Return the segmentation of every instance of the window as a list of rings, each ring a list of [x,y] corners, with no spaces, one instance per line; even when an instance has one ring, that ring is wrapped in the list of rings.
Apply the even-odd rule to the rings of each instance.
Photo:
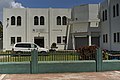
[[[15,16],[12,16],[11,19],[11,25],[15,25]]]
[[[15,37],[11,37],[11,44],[15,44]]]
[[[119,16],[119,4],[117,4],[116,7],[116,12],[117,14],[115,15]]]
[[[63,25],[67,25],[67,19],[64,15],[62,18],[62,23]]]
[[[59,35],[57,38],[57,43],[61,43],[61,37]]]
[[[39,20],[38,16],[35,16],[34,19],[34,25],[39,25]]]
[[[105,10],[105,19],[103,20],[107,20],[107,10]]]
[[[21,42],[21,37],[17,37],[17,42]]]
[[[117,36],[117,42],[120,42],[120,33],[118,31]]]
[[[17,18],[17,26],[21,26],[21,17],[19,15]]]
[[[104,12],[103,10],[102,17],[103,22],[104,20]]]
[[[113,16],[114,18],[116,13],[115,10],[115,4],[113,7]]]
[[[31,44],[23,43],[19,44],[16,44],[15,48],[16,47],[27,48],[31,48]]]
[[[40,25],[44,25],[44,17],[42,15],[40,18]]]
[[[105,34],[103,36],[103,43],[107,43],[108,41],[108,36],[109,35]]]
[[[116,42],[116,33],[114,33],[114,42]]]
[[[57,18],[57,25],[61,25],[61,17],[59,15]]]
[[[105,35],[103,35],[103,43],[105,43]]]
[[[63,43],[66,44],[67,42],[67,37],[65,36],[63,36]]]
[[[107,44],[108,40],[108,36],[109,35],[105,34],[106,41],[105,41]]]

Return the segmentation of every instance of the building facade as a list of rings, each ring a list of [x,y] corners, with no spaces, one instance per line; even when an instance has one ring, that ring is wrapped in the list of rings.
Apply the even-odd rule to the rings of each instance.
[[[100,21],[98,17],[99,5],[97,4],[87,4],[78,6],[72,8],[72,12],[71,15],[72,13],[70,24],[69,33],[68,49],[78,49],[80,47],[84,46],[88,46],[95,45],[100,46],[100,28],[99,23]]]
[[[100,18],[101,22],[100,20],[101,32],[101,48],[106,49],[112,51],[120,51],[120,25],[119,27],[120,23],[120,0],[106,0],[100,4]]]
[[[20,9],[16,8],[14,9],[10,9],[6,8],[5,10],[4,8],[3,25],[3,49],[6,50],[11,50],[14,44],[14,43],[19,42],[33,42],[37,44],[42,47],[44,47],[50,49],[52,43],[56,43],[58,48],[63,50],[66,43],[66,34],[67,22],[68,18],[71,18],[71,9],[53,8],[40,8],[36,9],[30,8],[24,8]]]

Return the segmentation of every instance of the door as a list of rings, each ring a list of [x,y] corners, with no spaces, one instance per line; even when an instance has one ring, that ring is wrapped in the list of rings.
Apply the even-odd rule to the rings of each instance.
[[[34,43],[38,45],[39,46],[44,48],[44,37],[34,37]]]

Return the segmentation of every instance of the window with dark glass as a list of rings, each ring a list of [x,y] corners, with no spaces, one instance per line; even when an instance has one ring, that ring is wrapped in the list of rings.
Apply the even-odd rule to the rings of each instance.
[[[21,17],[19,15],[17,18],[17,26],[21,26]]]
[[[17,42],[21,42],[21,37],[17,37]]]
[[[104,20],[104,12],[103,10],[102,17],[103,22]]]
[[[64,15],[62,18],[62,23],[63,25],[67,25],[67,19]]]
[[[116,14],[117,12],[116,16],[119,16],[119,4],[117,4],[116,7]]]
[[[40,18],[40,25],[44,25],[44,21],[45,23],[44,18],[42,15]]]
[[[107,10],[105,10],[105,20],[107,20]]]
[[[120,42],[120,33],[118,31],[117,36],[117,42]]]
[[[114,18],[116,13],[115,10],[115,4],[113,7],[113,16]]]
[[[61,17],[59,15],[57,18],[57,25],[61,25]]]
[[[11,37],[11,44],[15,44],[15,37]]]
[[[114,33],[114,42],[116,42],[116,33]]]
[[[103,43],[105,43],[105,35],[103,35]]]
[[[39,25],[39,20],[38,16],[35,16],[34,19],[34,25]]]
[[[11,25],[15,25],[15,16],[12,16],[11,19]]]
[[[67,37],[65,36],[63,36],[63,43],[66,44],[67,42]]]
[[[61,37],[59,35],[57,38],[57,43],[61,43]]]

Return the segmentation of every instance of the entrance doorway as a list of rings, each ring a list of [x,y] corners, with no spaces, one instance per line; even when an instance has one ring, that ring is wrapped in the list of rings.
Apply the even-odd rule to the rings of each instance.
[[[34,43],[38,45],[39,46],[44,48],[44,37],[34,37]]]

